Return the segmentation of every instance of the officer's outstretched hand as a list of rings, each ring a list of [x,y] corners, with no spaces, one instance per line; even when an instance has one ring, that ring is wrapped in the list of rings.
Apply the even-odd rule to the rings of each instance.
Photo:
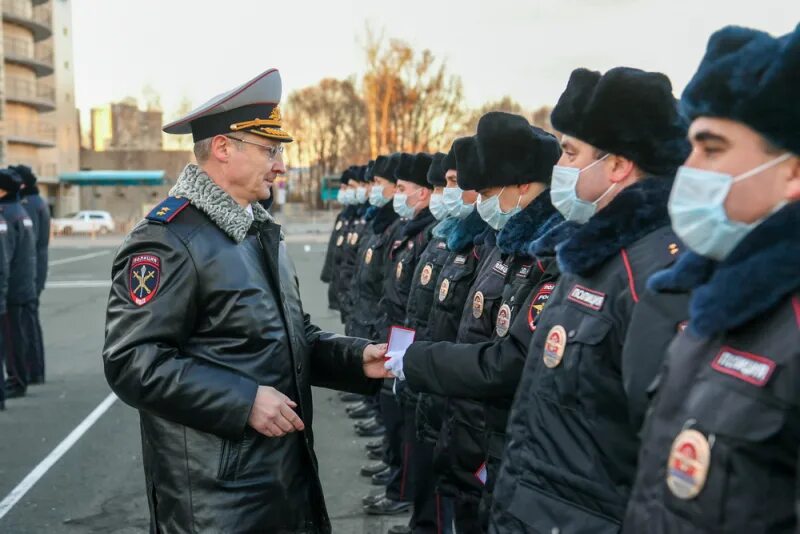
[[[247,423],[258,432],[268,437],[280,437],[292,432],[304,430],[304,424],[300,418],[293,410],[297,404],[271,386],[259,386],[253,406]]]
[[[363,353],[363,363],[364,373],[367,377],[376,379],[393,378],[393,375],[384,368],[385,356],[388,349],[388,344],[371,345],[366,346]]]

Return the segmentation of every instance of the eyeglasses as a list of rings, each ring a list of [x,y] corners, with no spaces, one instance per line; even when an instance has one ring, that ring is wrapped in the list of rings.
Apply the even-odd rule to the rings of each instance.
[[[273,146],[269,146],[254,142],[245,140],[240,138],[226,135],[225,137],[244,143],[254,145],[259,147],[265,150],[269,161],[274,161],[278,156],[283,154],[284,150],[283,145]]]

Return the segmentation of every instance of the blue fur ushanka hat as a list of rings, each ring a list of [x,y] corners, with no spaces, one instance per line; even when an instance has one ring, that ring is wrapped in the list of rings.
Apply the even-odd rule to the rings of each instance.
[[[429,184],[434,187],[444,187],[446,183],[445,175],[447,170],[442,167],[442,162],[446,155],[440,151],[432,155],[432,159],[427,174],[427,179]]]
[[[462,189],[475,190],[536,182],[550,184],[553,167],[558,160],[561,152],[558,140],[553,135],[533,126],[522,116],[503,112],[489,112],[480,118],[475,136],[476,152],[465,152],[465,157],[473,156],[477,161],[465,160],[467,166],[480,168],[482,172],[464,177]],[[459,166],[464,157],[459,156]],[[459,173],[459,185],[463,180]]]
[[[688,156],[690,147],[687,138],[687,122],[679,111],[678,104],[672,93],[671,81],[664,74],[625,67],[617,67],[604,74],[582,68],[573,71],[566,88],[552,112],[551,121],[554,128],[562,133],[579,139],[603,151],[628,158],[644,171],[656,175],[673,175]]]
[[[729,25],[710,36],[706,52],[694,76],[683,92],[681,104],[686,115],[692,120],[700,116],[725,118],[745,124],[759,133],[776,146],[800,155],[800,25],[791,33],[778,38],[757,30]]]

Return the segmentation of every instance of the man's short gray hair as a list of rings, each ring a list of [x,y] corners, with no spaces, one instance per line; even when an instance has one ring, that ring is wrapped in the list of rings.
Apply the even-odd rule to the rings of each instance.
[[[211,148],[213,137],[211,138],[204,139],[194,143],[193,150],[196,159],[199,164],[205,163],[210,157]]]

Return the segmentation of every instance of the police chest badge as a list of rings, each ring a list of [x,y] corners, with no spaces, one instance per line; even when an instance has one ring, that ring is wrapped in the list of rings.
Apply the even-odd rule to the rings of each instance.
[[[707,478],[710,461],[710,449],[709,442],[703,434],[693,428],[681,431],[673,442],[671,449],[667,467],[667,484],[670,490],[676,497],[686,500],[693,499],[702,491]]]
[[[160,277],[160,258],[154,255],[148,254],[132,256],[129,271],[129,292],[133,303],[139,306],[143,306],[153,299],[159,289]]]
[[[335,231],[341,230],[343,223],[341,220],[337,222],[335,226]]]
[[[403,269],[403,264],[402,262],[398,262],[396,268],[396,273],[395,271],[396,279],[398,280],[402,277]]]
[[[341,247],[344,241],[345,237],[344,235],[340,235],[337,239],[336,244],[337,247]]]
[[[503,304],[500,309],[498,313],[496,324],[496,332],[499,337],[504,337],[508,333],[510,325],[511,315],[511,307],[507,304]]]
[[[365,258],[364,260],[367,265],[371,263],[373,256],[374,253],[372,248],[368,248],[365,254]]]
[[[484,303],[484,296],[482,292],[479,291],[474,294],[472,305],[472,311],[474,319],[479,319],[483,313]]]
[[[355,246],[357,243],[359,239],[359,234],[355,232],[351,234],[350,243],[351,246]]]
[[[439,293],[438,297],[440,302],[443,302],[446,298],[448,294],[450,282],[448,278],[445,278],[442,282],[440,286]]]
[[[549,368],[556,368],[561,362],[565,351],[566,345],[567,335],[564,327],[560,325],[555,325],[548,333],[545,341],[543,357],[544,364]]]
[[[420,277],[420,284],[423,286],[427,286],[431,279],[433,270],[432,264],[428,263],[423,267]]]

